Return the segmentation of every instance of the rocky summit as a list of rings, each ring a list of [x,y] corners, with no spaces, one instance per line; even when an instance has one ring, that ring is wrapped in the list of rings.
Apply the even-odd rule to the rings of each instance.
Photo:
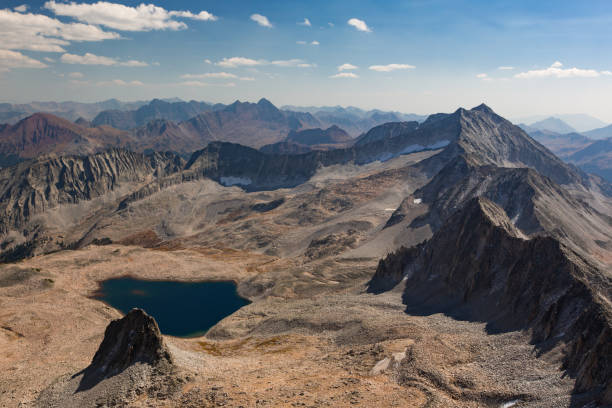
[[[158,326],[155,320],[140,309],[133,309],[122,318],[111,322],[107,327],[104,334],[104,338],[90,365],[85,369],[80,388],[89,388],[104,379],[119,374],[132,365],[138,363],[147,364],[154,367],[166,370],[172,365],[172,359],[165,345]]]

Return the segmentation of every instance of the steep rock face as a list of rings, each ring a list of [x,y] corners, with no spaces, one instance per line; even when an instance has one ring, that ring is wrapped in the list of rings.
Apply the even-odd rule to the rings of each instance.
[[[155,320],[141,309],[133,309],[122,319],[112,321],[105,330],[104,338],[92,360],[91,364],[86,368],[81,384],[81,388],[88,388],[100,381],[118,374],[134,364],[141,363],[167,370],[172,367],[172,358],[165,345],[158,326]]]
[[[612,313],[610,309],[611,283],[608,277],[591,264],[553,238],[541,237],[525,240],[501,207],[484,198],[475,198],[449,219],[429,241],[409,249],[404,248],[382,260],[369,286],[371,292],[388,290],[404,279],[405,283],[403,298],[409,309],[419,310],[423,313],[445,312],[464,319],[487,321],[489,331],[530,329],[535,346],[544,352],[558,346],[564,353],[563,368],[576,378],[576,392],[594,392],[605,403],[611,402],[604,392],[607,382],[612,375]]]
[[[375,127],[371,129],[366,133],[357,138],[355,142],[356,145],[361,145],[384,139],[392,138],[416,130],[420,124],[414,120],[409,122],[389,122]]]
[[[183,164],[180,158],[172,154],[156,154],[148,156],[119,149],[113,149],[103,153],[87,156],[50,157],[22,163],[15,166],[0,170],[0,232],[5,233],[12,228],[19,228],[36,214],[65,203],[74,203],[103,195],[125,182],[143,182],[155,177],[161,177],[179,171]]]
[[[589,253],[599,251],[594,241],[606,242],[612,240],[612,234],[610,227],[612,220],[609,215],[600,212],[593,208],[585,201],[576,199],[564,188],[530,168],[506,168],[489,165],[481,166],[470,157],[461,155],[452,160],[427,184],[413,194],[429,207],[429,212],[415,220],[413,225],[429,224],[434,231],[440,228],[447,218],[475,197],[485,197],[503,208],[514,224],[523,234],[534,235],[549,234],[580,252]],[[402,209],[401,205],[393,215],[397,218]]]

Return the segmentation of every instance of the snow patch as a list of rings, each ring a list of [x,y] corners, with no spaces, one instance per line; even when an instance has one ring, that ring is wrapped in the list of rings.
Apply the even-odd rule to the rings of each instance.
[[[413,203],[416,204],[420,204],[422,203],[422,199],[421,198],[417,198],[413,200]]]
[[[246,177],[240,177],[228,176],[226,177],[220,177],[220,183],[225,186],[241,185],[244,186],[252,184],[252,180],[250,178]]]
[[[517,404],[518,404],[519,400],[517,399],[518,400],[513,400],[505,403],[501,405],[500,404],[500,408],[509,408]]]

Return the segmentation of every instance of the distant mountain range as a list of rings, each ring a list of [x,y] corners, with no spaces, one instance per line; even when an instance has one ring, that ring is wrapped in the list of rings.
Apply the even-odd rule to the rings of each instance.
[[[52,113],[57,116],[73,121],[81,117],[87,120],[91,120],[100,112],[106,110],[127,110],[136,109],[148,103],[147,101],[123,102],[116,99],[111,99],[106,101],[91,103],[69,102],[34,102],[23,104],[0,103],[0,123],[8,123],[13,124],[35,113],[42,112]]]
[[[559,119],[578,132],[583,132],[606,126],[607,124],[599,119],[587,114],[556,114],[548,116],[542,115],[537,115],[512,119],[513,123],[517,123],[532,124],[536,122],[540,122],[550,118],[554,118]]]

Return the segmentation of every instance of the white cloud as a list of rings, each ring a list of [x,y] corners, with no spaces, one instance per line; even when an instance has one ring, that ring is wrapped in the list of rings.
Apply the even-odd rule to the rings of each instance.
[[[61,56],[60,61],[64,63],[71,64],[92,65],[115,66],[138,67],[149,66],[146,62],[131,60],[123,62],[111,57],[100,56],[90,53],[86,53],[83,55],[78,55],[66,53]]]
[[[315,40],[313,41],[309,44],[314,45],[316,46],[321,44],[317,41]]]
[[[300,59],[291,59],[289,60],[277,60],[269,62],[268,64],[283,67],[291,67],[308,68],[313,67],[316,65],[308,63]]]
[[[490,81],[493,79],[489,77],[488,74],[484,73],[480,73],[476,75],[476,77],[482,80],[486,81]]]
[[[328,26],[330,27],[334,27],[334,23],[330,22],[328,22]]]
[[[301,22],[296,23],[299,25],[306,26],[310,27],[311,25],[311,23],[309,19],[307,18],[303,18],[305,19]]]
[[[497,68],[500,70],[514,70],[515,68],[511,66],[501,66]]]
[[[13,9],[18,12],[24,13],[28,10],[29,6],[25,4],[23,4],[21,5],[13,8]]]
[[[121,4],[102,1],[90,4],[84,3],[79,4],[74,2],[66,3],[58,3],[53,0],[45,2],[44,7],[58,15],[71,17],[86,23],[104,26],[123,31],[140,31],[163,30],[168,29],[173,30],[186,29],[186,23],[173,19],[177,17],[208,21],[216,21],[217,17],[205,11],[195,14],[188,11],[169,11],[152,4],[142,4],[132,7]]]
[[[303,68],[314,67],[315,65],[306,62],[300,59],[281,60],[269,61],[262,59],[257,60],[243,57],[232,57],[230,58],[224,58],[220,61],[216,63],[216,65],[227,68],[250,67],[267,65],[271,65],[283,67],[298,67]]]
[[[334,75],[330,76],[330,78],[356,78],[360,77],[356,74],[351,72],[341,72]]]
[[[212,64],[212,61],[210,59],[206,59],[203,61],[207,64]]]
[[[192,74],[185,74],[181,76],[181,78],[186,79],[192,79],[213,78],[228,79],[233,78],[237,78],[237,75],[231,73],[223,72],[214,72],[214,73]]]
[[[255,81],[255,78],[251,77],[240,77],[239,80],[244,81]]]
[[[64,46],[68,45],[73,41],[100,41],[121,38],[118,33],[104,31],[100,28],[94,25],[78,23],[63,23],[56,19],[40,14],[14,12],[8,9],[0,10],[0,31],[1,45],[3,49],[14,49],[47,52],[64,52]]]
[[[124,62],[119,62],[118,65],[129,67],[144,67],[148,66],[148,63],[141,61],[133,60],[129,60]]]
[[[352,26],[356,28],[357,30],[365,32],[371,32],[371,30],[367,25],[365,21],[355,18],[350,18],[347,23]]]
[[[266,16],[259,14],[255,13],[250,16],[250,19],[254,21],[261,26],[272,28],[273,26],[270,22]]]
[[[56,61],[52,58],[48,57],[44,57],[43,59],[48,62],[51,63],[55,62]]]
[[[265,61],[263,60],[256,60],[248,58],[242,57],[233,57],[229,58],[224,58],[215,65],[224,67],[233,68],[244,66],[250,67],[254,66],[263,65]]]
[[[125,86],[143,86],[144,84],[140,81],[136,80],[130,81],[126,81],[119,79],[112,79],[114,80],[106,81],[101,81],[97,83],[97,85],[102,86],[112,85]]]
[[[0,49],[0,72],[5,72],[11,69],[18,68],[46,68],[47,65],[39,61],[22,54],[20,52],[8,50],[4,50]]]
[[[212,14],[207,11],[202,11],[197,14],[193,14],[192,12],[186,11],[170,11],[169,14],[170,16],[174,16],[186,18],[203,21],[217,21],[218,17]]]
[[[563,64],[561,62],[557,61],[547,68],[538,70],[531,70],[514,75],[515,78],[527,79],[540,78],[572,78],[578,77],[589,78],[598,77],[601,73],[596,70],[592,69],[568,68],[563,68]]]
[[[346,63],[339,66],[337,67],[338,71],[353,70],[358,69],[358,67],[354,65],[349,63]]]
[[[237,85],[233,82],[220,84],[218,83],[209,83],[198,81],[186,81],[178,84],[180,85],[191,86],[204,87],[209,86],[230,87],[234,87]]]
[[[71,78],[75,78],[77,79],[82,78],[85,76],[80,72],[73,72],[68,75]]]
[[[412,69],[416,68],[414,67],[416,66],[405,64],[390,64],[386,65],[373,65],[368,68],[371,70],[381,72],[389,72],[397,70]]]
[[[606,70],[602,71],[601,70],[601,74],[607,76],[612,76],[612,71]]]
[[[296,44],[302,45],[306,45],[307,43],[306,41],[300,40],[295,42],[297,43]]]

